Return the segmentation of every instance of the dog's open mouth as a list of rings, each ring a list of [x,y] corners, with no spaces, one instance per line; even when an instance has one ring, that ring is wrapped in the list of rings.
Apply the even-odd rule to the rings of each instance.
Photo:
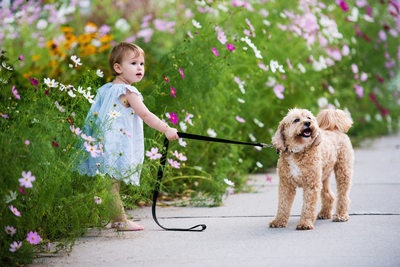
[[[307,128],[303,130],[300,134],[300,136],[307,138],[311,137],[312,133],[312,132],[311,128]]]

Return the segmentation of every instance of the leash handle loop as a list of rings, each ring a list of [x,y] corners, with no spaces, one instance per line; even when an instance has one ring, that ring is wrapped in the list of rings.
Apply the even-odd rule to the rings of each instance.
[[[160,160],[160,165],[158,171],[157,179],[153,194],[152,213],[153,219],[156,223],[159,226],[163,229],[169,231],[185,231],[200,232],[206,229],[206,225],[204,224],[195,225],[195,226],[188,228],[168,228],[161,225],[158,221],[156,214],[156,205],[161,183],[162,178],[167,156],[169,142],[167,138],[165,138],[164,141],[163,152],[162,156]],[[195,229],[199,227],[201,227],[201,229]]]

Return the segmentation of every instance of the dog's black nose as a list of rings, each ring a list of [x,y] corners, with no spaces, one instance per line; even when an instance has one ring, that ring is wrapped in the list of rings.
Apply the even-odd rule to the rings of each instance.
[[[309,122],[304,122],[304,126],[309,127],[311,123]]]

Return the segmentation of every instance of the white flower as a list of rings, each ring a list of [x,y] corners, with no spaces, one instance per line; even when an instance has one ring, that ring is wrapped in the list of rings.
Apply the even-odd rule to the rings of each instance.
[[[44,80],[45,84],[49,87],[57,87],[58,85],[58,81],[57,83],[54,79],[50,80],[50,78],[44,78]]]
[[[318,61],[316,60],[313,61],[313,69],[316,71],[320,71],[327,68],[327,66],[325,58],[322,56],[320,56]]]
[[[37,29],[41,30],[45,29],[48,25],[48,22],[46,20],[42,19],[41,19],[37,22],[36,27]]]
[[[245,37],[243,39],[243,37],[239,40],[246,42],[253,50],[255,54],[256,58],[262,59],[261,53],[257,48],[251,41],[247,36]]]
[[[76,97],[76,93],[75,95],[74,93],[72,90],[68,90],[68,95],[73,98]]]
[[[297,65],[301,72],[304,73],[306,72],[306,70],[304,66],[300,63],[297,64]]]
[[[212,129],[210,127],[207,131],[207,133],[210,137],[214,137],[213,138],[217,136],[216,132]]]
[[[192,23],[194,27],[198,28],[202,28],[202,27],[199,22],[195,21],[197,20],[192,19]]]
[[[92,93],[88,90],[89,91],[84,92],[83,96],[91,103],[95,102],[94,101],[94,96],[89,93]]]
[[[256,139],[253,134],[252,135],[250,132],[249,137],[252,142],[255,142],[256,140]]]
[[[279,65],[278,61],[272,60],[270,62],[270,67],[272,72],[275,73],[277,69],[278,70],[280,71],[278,72],[284,73],[285,73],[285,72],[282,65]]]
[[[257,119],[255,117],[253,120],[257,126],[258,125],[260,128],[264,127],[264,124]]]
[[[228,179],[226,178],[224,178],[224,182],[228,185],[230,186],[234,186],[234,183]]]
[[[94,196],[94,200],[97,205],[98,203],[98,205],[102,203],[102,199],[100,197],[96,196]]]
[[[78,86],[78,90],[77,88],[78,93],[83,94],[85,94],[86,93],[81,86]]]
[[[181,147],[186,147],[187,143],[185,141],[184,142],[182,138],[179,138],[178,143],[179,141],[179,145],[183,146]]]
[[[349,20],[353,22],[357,22],[358,18],[359,12],[358,8],[354,7],[353,6],[351,13],[351,14],[348,18]]]
[[[59,90],[62,91],[66,90],[66,86],[65,85],[60,83],[59,86]]]
[[[115,110],[114,111],[110,111],[108,114],[110,117],[114,119],[115,118],[119,117],[120,116],[120,112],[119,112]]]
[[[116,20],[115,26],[117,29],[123,32],[125,32],[129,31],[131,27],[130,26],[127,21],[123,18],[120,18],[117,22]]]
[[[240,98],[236,99],[238,100],[238,102],[242,103],[246,103],[244,102],[246,101]]]
[[[183,132],[186,132],[187,128],[187,124],[186,126],[185,122],[181,121],[179,124],[181,129],[182,129]]]
[[[329,104],[327,99],[328,98],[322,97],[318,99],[318,105],[320,108],[324,108],[328,106],[328,104]]]
[[[256,165],[258,168],[262,168],[264,166],[259,162],[257,160]]]
[[[74,55],[69,58],[74,62],[76,68],[78,65],[82,65],[82,63],[80,62],[80,58],[78,58],[78,57]]]
[[[103,78],[104,76],[103,72],[99,69],[97,69],[96,74],[97,76]]]

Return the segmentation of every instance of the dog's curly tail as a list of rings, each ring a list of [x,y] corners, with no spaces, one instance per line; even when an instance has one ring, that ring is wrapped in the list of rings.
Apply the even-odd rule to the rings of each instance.
[[[317,117],[318,124],[321,129],[334,131],[332,130],[337,130],[344,133],[348,131],[352,125],[353,123],[352,119],[350,117],[347,113],[342,110],[338,109],[335,110],[331,109],[327,109],[320,111],[320,112]]]

